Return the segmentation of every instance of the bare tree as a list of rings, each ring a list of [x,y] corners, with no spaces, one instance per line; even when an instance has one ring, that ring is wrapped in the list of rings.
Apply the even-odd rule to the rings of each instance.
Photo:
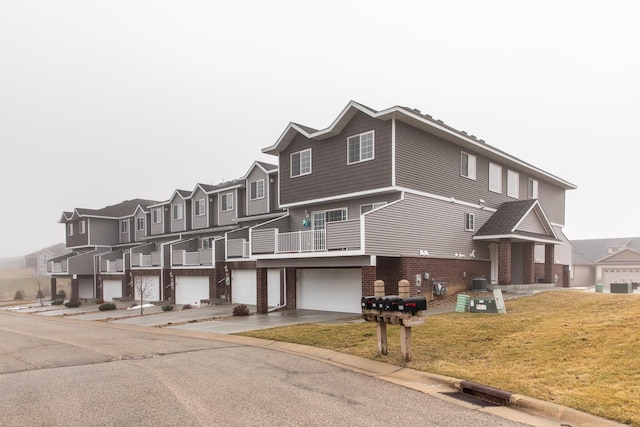
[[[43,302],[44,294],[41,287],[41,283],[40,279],[38,279],[36,280],[37,286],[37,298],[39,299],[41,307],[43,306]]]
[[[144,301],[148,299],[151,295],[155,286],[148,276],[134,276],[133,278],[134,298],[140,300],[140,314],[143,315],[143,307]]]

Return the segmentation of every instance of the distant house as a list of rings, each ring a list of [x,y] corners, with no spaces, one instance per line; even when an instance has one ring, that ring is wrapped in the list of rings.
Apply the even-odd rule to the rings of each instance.
[[[68,252],[64,243],[59,243],[39,250],[25,256],[25,266],[30,271],[33,276],[47,276],[47,265],[48,261],[56,257],[64,254]]]
[[[571,276],[571,283],[575,285],[592,286],[596,284],[608,285],[617,282],[640,282],[640,237],[627,237],[625,238],[597,239],[573,240],[573,260]]]

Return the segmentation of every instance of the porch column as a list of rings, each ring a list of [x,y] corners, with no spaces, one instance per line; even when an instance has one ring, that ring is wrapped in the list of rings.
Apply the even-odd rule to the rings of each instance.
[[[268,312],[268,303],[267,268],[257,268],[256,270],[257,300],[257,306],[256,311],[260,314],[264,314]]]
[[[504,238],[499,240],[498,255],[498,286],[506,286],[511,285],[511,239]]]
[[[554,278],[553,269],[555,256],[554,254],[555,244],[545,244],[545,258],[544,275],[546,283],[554,283]]]
[[[57,280],[55,277],[51,277],[50,280],[51,300],[55,300],[56,299],[57,291]]]
[[[70,300],[75,301],[79,300],[79,281],[78,276],[74,274],[72,277],[71,282],[71,291]]]
[[[532,242],[528,242],[524,244],[523,257],[523,284],[531,284],[535,283],[535,261],[534,257],[535,253],[535,244]]]

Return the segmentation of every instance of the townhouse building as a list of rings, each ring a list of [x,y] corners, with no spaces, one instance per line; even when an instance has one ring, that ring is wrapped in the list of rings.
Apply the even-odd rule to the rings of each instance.
[[[126,202],[127,212],[92,212],[80,209],[64,214],[60,222],[77,229],[90,213],[117,224],[113,236],[100,235],[104,242],[76,242],[77,236],[67,235],[67,247],[79,256],[94,260],[94,275],[67,264],[64,272],[52,262],[53,278],[62,273],[75,278],[78,298],[92,294],[106,298],[139,297],[134,291],[136,279],[151,283],[154,290],[151,299],[196,304],[202,299],[224,296],[235,303],[256,304],[258,312],[284,308],[360,312],[360,296],[372,294],[374,280],[384,280],[387,294],[396,294],[398,280],[409,279],[412,294],[433,297],[434,283],[444,283],[453,288],[469,288],[481,277],[491,287],[507,290],[533,284],[568,285],[572,247],[562,231],[565,219],[565,192],[577,186],[414,109],[397,106],[378,111],[351,101],[327,128],[319,130],[291,122],[277,141],[262,151],[277,158],[277,165],[255,161],[242,178],[214,186],[198,183],[192,191],[177,190],[165,201]]]

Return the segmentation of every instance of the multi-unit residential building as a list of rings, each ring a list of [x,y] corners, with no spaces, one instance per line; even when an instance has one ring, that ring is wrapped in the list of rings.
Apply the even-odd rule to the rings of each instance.
[[[573,249],[571,280],[572,285],[583,286],[605,285],[609,286],[613,283],[634,283],[635,287],[640,280],[640,237],[627,237],[625,238],[591,239],[577,240],[572,241]]]
[[[24,257],[25,261],[24,263],[26,267],[30,271],[33,276],[48,276],[47,265],[49,260],[66,253],[67,251],[64,243],[59,243],[31,253]]]
[[[398,280],[409,279],[412,294],[431,296],[434,282],[447,283],[450,287],[469,288],[478,277],[501,289],[543,282],[555,285],[568,285],[572,246],[562,232],[565,219],[565,191],[576,188],[573,184],[506,153],[465,132],[457,130],[417,110],[397,106],[379,112],[351,101],[327,128],[318,130],[291,122],[276,142],[262,151],[277,158],[277,166],[256,162],[241,179],[215,186],[199,184],[191,191],[176,190],[166,202],[137,201],[125,202],[126,213],[79,210],[63,214],[62,223],[77,230],[83,221],[102,219],[115,225],[115,234],[99,233],[96,239],[79,242],[68,232],[67,247],[75,252],[67,261],[65,274],[78,276],[78,298],[90,293],[108,298],[133,294],[129,288],[136,279],[151,282],[156,290],[151,299],[190,303],[222,295],[236,303],[256,304],[258,313],[275,307],[360,312],[360,296],[373,294],[373,281],[384,280],[388,294],[396,293]],[[84,257],[94,269],[71,270],[69,260]]]

